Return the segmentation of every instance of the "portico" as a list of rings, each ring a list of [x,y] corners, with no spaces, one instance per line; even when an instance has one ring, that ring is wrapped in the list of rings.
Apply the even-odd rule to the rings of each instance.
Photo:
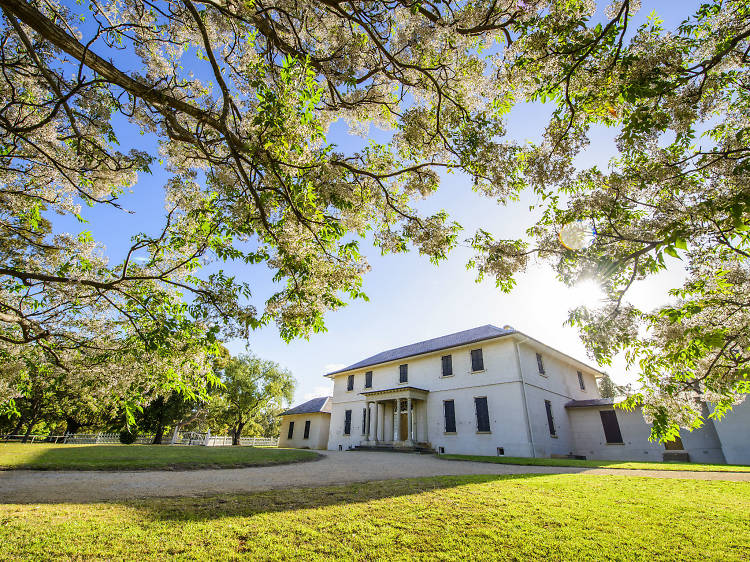
[[[413,446],[420,442],[428,442],[427,434],[426,411],[425,405],[429,391],[409,386],[403,386],[395,388],[360,392],[366,398],[366,420],[362,445],[376,445]]]

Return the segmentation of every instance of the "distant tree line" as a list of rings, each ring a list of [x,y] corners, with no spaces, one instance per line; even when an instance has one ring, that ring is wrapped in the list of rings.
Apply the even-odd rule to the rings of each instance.
[[[0,412],[0,435],[20,435],[25,442],[32,434],[55,435],[96,432],[127,432],[131,434],[153,434],[153,444],[169,443],[175,431],[210,431],[215,434],[229,434],[237,446],[241,436],[274,437],[279,435],[278,415],[292,398],[295,384],[292,373],[272,361],[264,360],[248,353],[232,357],[223,346],[211,362],[214,375],[202,393],[188,393],[178,386],[170,392],[161,392],[142,405],[100,398],[99,389],[70,383],[76,378],[68,376],[51,377],[45,363],[29,364],[19,376],[20,383],[16,389],[20,396],[14,400],[13,407]]]

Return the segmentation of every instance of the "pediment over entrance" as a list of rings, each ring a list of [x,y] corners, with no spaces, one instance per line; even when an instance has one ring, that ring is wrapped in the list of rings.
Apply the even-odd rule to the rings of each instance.
[[[372,390],[359,393],[368,398],[379,400],[392,400],[406,398],[410,398],[420,400],[426,400],[429,391],[424,389],[408,386],[403,386],[395,388],[378,390]]]

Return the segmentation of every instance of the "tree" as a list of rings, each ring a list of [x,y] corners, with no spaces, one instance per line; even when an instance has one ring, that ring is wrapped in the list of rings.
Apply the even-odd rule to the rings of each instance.
[[[705,401],[715,405],[714,416],[719,418],[750,391],[749,365],[750,279],[750,192],[747,185],[750,168],[750,69],[750,6],[743,1],[707,2],[674,30],[666,30],[654,12],[638,30],[629,29],[632,14],[640,3],[625,0],[610,4],[606,21],[594,24],[591,3],[571,3],[527,21],[523,33],[503,55],[513,91],[523,91],[530,100],[550,100],[555,108],[543,142],[524,155],[524,182],[539,194],[543,218],[529,229],[530,240],[495,240],[483,232],[474,239],[479,272],[497,274],[500,286],[508,288],[510,275],[524,267],[532,255],[554,263],[561,278],[570,285],[582,279],[597,279],[609,297],[607,304],[597,311],[580,308],[571,312],[570,323],[579,327],[584,341],[597,360],[606,365],[617,352],[626,351],[630,365],[640,371],[641,390],[629,399],[628,406],[642,405],[655,437],[668,439],[678,434],[679,428],[700,426]],[[672,303],[653,311],[639,310],[628,302],[627,292],[633,284],[677,264],[679,258],[686,269],[685,283],[670,290]],[[618,152],[607,173],[597,167],[576,171],[572,161],[588,144],[588,134],[593,126],[608,127],[615,133]],[[560,243],[560,230],[578,222],[597,232],[591,245],[569,250]]]
[[[748,6],[741,0],[710,1],[669,34],[655,15],[637,31],[630,28],[639,1],[611,1],[602,19],[591,0],[512,0],[472,3],[194,0],[128,0],[63,5],[35,0],[0,0],[3,17],[0,47],[0,163],[0,354],[14,362],[27,346],[41,347],[59,363],[125,356],[201,354],[219,338],[246,335],[248,329],[275,321],[285,339],[324,329],[323,313],[342,306],[345,298],[363,298],[361,276],[368,268],[357,242],[368,233],[383,252],[402,252],[413,246],[437,263],[458,242],[459,228],[444,211],[423,217],[414,201],[437,190],[441,172],[461,172],[473,177],[476,189],[503,204],[531,188],[538,196],[542,218],[520,239],[498,240],[482,229],[469,240],[478,252],[471,264],[506,290],[532,257],[553,262],[565,283],[594,276],[611,298],[600,311],[576,310],[570,315],[594,357],[605,365],[620,350],[640,369],[642,387],[629,404],[641,403],[657,437],[701,423],[701,400],[714,403],[719,417],[749,392],[747,324],[748,255]],[[124,120],[157,144],[167,173],[165,218],[157,230],[136,235],[124,258],[109,262],[91,234],[65,235],[54,230],[55,212],[87,220],[81,205],[118,207],[120,195],[158,163],[114,126]],[[627,302],[629,286],[666,268],[675,255],[687,264],[688,281],[673,290],[674,304],[657,311],[640,311]],[[530,146],[504,137],[504,120],[516,102],[552,103],[554,111],[542,143]],[[250,286],[221,271],[223,261],[268,264],[281,288],[263,303],[251,301]],[[611,127],[619,151],[608,170],[574,168],[593,126]],[[332,145],[326,136],[331,123],[346,119],[352,132],[366,132],[372,123],[391,132],[389,141],[350,151]],[[571,251],[558,242],[561,228],[581,221],[597,230],[594,243]],[[152,391],[174,379],[143,386]]]
[[[239,445],[242,433],[248,425],[268,426],[268,418],[279,413],[283,403],[292,401],[295,382],[291,373],[274,362],[261,359],[252,355],[243,354],[229,361],[221,377],[224,389],[216,395],[209,405],[212,423],[229,428],[233,445]]]

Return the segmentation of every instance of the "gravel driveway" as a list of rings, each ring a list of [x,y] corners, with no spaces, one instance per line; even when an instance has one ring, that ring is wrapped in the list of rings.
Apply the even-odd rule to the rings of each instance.
[[[268,467],[182,471],[103,472],[99,471],[38,471],[20,470],[0,471],[0,503],[69,502],[81,502],[154,496],[188,496],[265,490],[274,488],[331,485],[365,481],[427,476],[483,474],[565,474],[624,475],[661,478],[750,481],[750,473],[732,473],[575,468],[561,467],[522,466],[443,460],[430,455],[374,452],[327,452],[321,460],[310,462]]]

